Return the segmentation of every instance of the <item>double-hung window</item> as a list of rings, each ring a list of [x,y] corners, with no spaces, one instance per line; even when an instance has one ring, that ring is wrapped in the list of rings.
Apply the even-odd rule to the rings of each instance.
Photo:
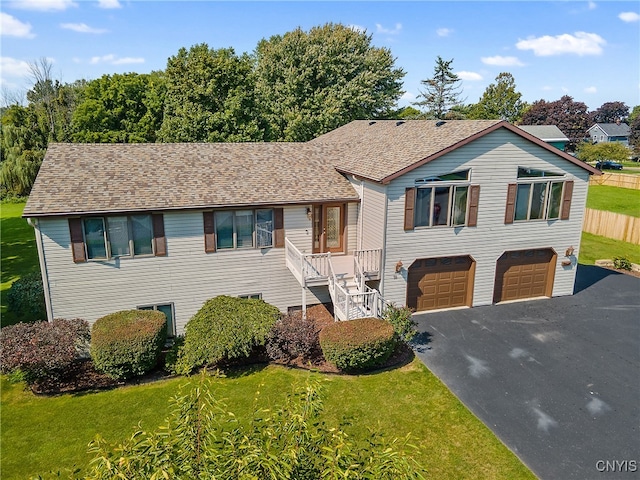
[[[219,211],[215,212],[215,221],[216,249],[264,248],[273,246],[274,218],[274,213],[273,209],[258,209],[256,210],[239,210]]]
[[[562,174],[528,168],[518,167],[518,179],[515,202],[515,208],[514,221],[551,220],[560,219],[563,199],[563,193],[565,182]]]
[[[418,227],[432,227],[447,226],[451,227],[464,226],[475,226],[476,221],[479,191],[479,186],[470,184],[470,169],[443,175],[416,180],[415,187],[407,189],[407,195],[405,211],[405,229],[409,230]]]
[[[144,255],[153,255],[153,228],[151,215],[132,215],[126,216],[88,217],[83,219],[84,240],[88,259],[107,259],[115,257],[128,257]]]

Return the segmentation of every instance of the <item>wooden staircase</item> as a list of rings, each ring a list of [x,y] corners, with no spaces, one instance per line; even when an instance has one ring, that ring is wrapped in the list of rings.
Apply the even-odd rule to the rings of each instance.
[[[366,286],[364,273],[355,256],[344,255],[346,256],[332,256],[329,260],[329,291],[334,307],[334,315],[336,319],[342,321],[368,317],[380,317],[384,312],[386,304],[379,291]]]

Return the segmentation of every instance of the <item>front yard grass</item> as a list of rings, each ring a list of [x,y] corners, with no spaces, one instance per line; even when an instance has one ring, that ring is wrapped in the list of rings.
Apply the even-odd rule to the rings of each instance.
[[[586,207],[591,209],[608,211],[636,217],[640,217],[640,190],[601,185],[589,185],[587,201]]]
[[[348,422],[344,430],[355,438],[368,440],[371,429],[383,432],[388,439],[404,437],[408,432],[420,452],[414,456],[428,470],[428,478],[447,479],[535,479],[534,475],[433,375],[417,359],[402,368],[358,376],[325,375],[271,365],[254,367],[229,373],[228,377],[214,380],[217,393],[240,419],[248,418],[254,404],[264,406],[280,404],[288,393],[304,383],[309,376],[322,380],[324,391],[324,411],[321,418],[329,425]],[[187,379],[178,378],[102,392],[50,397],[37,397],[24,390],[22,384],[11,384],[2,376],[1,470],[3,479],[22,479],[52,471],[86,467],[91,458],[86,452],[86,445],[99,433],[110,442],[119,442],[131,435],[139,422],[147,429],[155,429],[169,413],[168,400]]]
[[[26,203],[1,203],[0,208],[0,251],[1,259],[0,307],[1,327],[16,323],[20,320],[11,312],[7,311],[6,295],[12,283],[23,275],[39,271],[39,265],[34,230],[21,215]]]

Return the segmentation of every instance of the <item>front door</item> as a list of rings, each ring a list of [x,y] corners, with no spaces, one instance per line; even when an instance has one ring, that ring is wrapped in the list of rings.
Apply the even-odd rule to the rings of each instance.
[[[344,252],[344,244],[345,204],[326,204],[324,205],[315,205],[313,208],[313,237],[314,241],[313,248],[313,253],[322,253],[329,252],[333,253]]]

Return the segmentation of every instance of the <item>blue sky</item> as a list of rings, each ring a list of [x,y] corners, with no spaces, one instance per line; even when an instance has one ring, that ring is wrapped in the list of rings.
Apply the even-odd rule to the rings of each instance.
[[[97,78],[104,74],[131,72],[144,73],[165,68],[167,59],[181,48],[204,42],[212,48],[233,47],[237,53],[252,52],[259,40],[300,27],[306,30],[328,22],[343,23],[371,34],[373,46],[390,48],[398,66],[405,69],[403,105],[410,104],[420,92],[420,81],[432,76],[436,58],[453,59],[452,67],[462,80],[463,96],[467,103],[475,103],[500,72],[511,72],[524,100],[532,102],[541,98],[551,102],[567,94],[594,110],[607,101],[623,101],[631,108],[640,103],[640,4],[636,1],[395,1],[255,2],[94,0],[2,0],[0,7],[1,56],[0,85],[4,92],[24,91],[30,87],[28,63],[44,57],[53,62],[53,75],[65,82]]]

